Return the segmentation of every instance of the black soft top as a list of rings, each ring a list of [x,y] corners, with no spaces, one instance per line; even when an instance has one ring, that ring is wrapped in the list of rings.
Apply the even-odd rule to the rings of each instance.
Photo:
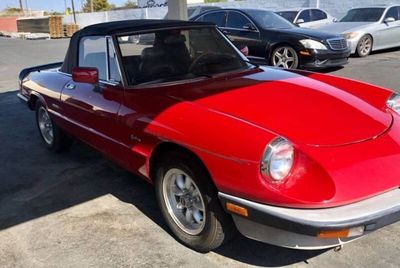
[[[190,21],[168,20],[142,19],[140,20],[129,20],[110,22],[91,25],[84,28],[76,32],[71,38],[68,50],[61,68],[60,71],[67,73],[72,73],[72,69],[78,65],[78,53],[79,41],[82,37],[89,36],[103,36],[130,33],[140,31],[155,30],[171,28],[185,28],[193,26],[216,26],[212,23],[208,22],[194,22]]]

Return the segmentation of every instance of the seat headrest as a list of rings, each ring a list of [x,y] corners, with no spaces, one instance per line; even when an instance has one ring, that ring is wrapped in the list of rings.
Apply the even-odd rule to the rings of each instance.
[[[164,43],[168,45],[173,45],[181,43],[184,43],[186,41],[186,37],[183,35],[177,35],[179,36],[173,35],[169,35],[169,36],[165,38]]]
[[[165,50],[161,48],[157,47],[150,47],[143,49],[143,50],[140,57],[148,59],[149,58],[154,58],[159,57],[165,55]]]

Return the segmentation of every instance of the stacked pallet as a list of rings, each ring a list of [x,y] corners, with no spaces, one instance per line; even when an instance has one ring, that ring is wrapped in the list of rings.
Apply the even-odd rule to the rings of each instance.
[[[62,22],[62,16],[50,16],[48,21],[49,27],[50,37],[53,38],[60,38],[64,37],[64,34]]]
[[[65,24],[64,27],[64,35],[67,37],[72,37],[72,36],[79,28],[80,27],[76,24]]]

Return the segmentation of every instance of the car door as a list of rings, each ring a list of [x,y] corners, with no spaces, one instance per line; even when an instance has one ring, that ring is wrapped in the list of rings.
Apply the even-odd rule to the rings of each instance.
[[[382,21],[379,26],[379,30],[377,34],[378,38],[373,42],[376,42],[376,47],[380,48],[380,49],[393,47],[400,46],[400,6],[396,6],[390,8],[386,13]],[[395,21],[391,22],[384,21],[389,18],[394,18]]]
[[[62,90],[61,99],[63,116],[73,125],[74,134],[100,151],[117,161],[121,150],[121,145],[119,142],[119,126],[117,118],[118,113],[124,94],[124,90],[120,82],[121,81],[120,74],[116,60],[116,55],[111,38],[102,36],[92,36],[81,38],[79,46],[78,57],[79,67],[94,67],[98,69],[99,75],[99,84],[79,83],[72,80],[68,82]]]
[[[229,11],[227,15],[226,23],[222,30],[235,45],[237,48],[241,49],[246,46],[248,47],[249,53],[250,56],[265,57],[265,46],[261,45],[263,44],[260,39],[260,33],[258,29],[254,23],[245,15],[237,11]]]

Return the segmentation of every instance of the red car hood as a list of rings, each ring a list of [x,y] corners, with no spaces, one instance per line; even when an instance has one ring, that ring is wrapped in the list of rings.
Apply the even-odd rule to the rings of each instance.
[[[355,94],[351,89],[345,91],[347,79],[342,81],[343,87],[337,86],[339,78],[331,77],[334,81],[335,86],[312,78],[312,74],[304,75],[272,69],[267,69],[262,72],[236,78],[220,80],[216,79],[210,84],[183,90],[178,88],[168,93],[173,98],[192,102],[207,108],[250,123],[285,137],[295,143],[316,146],[335,146],[354,143],[369,140],[382,134],[391,127],[393,117],[385,111],[385,103],[389,93],[377,94],[372,101]]]

